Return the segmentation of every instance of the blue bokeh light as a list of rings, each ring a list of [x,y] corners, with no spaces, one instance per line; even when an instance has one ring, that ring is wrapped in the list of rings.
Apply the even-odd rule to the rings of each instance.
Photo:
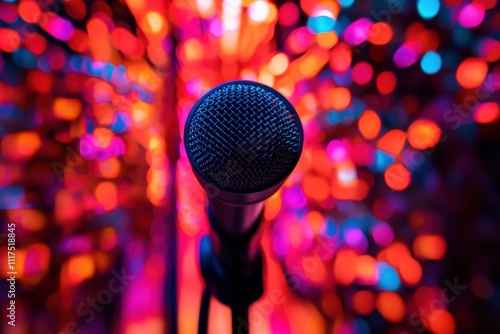
[[[334,237],[337,232],[337,227],[335,223],[332,219],[328,219],[326,224],[325,225],[324,230],[323,232],[326,237]]]
[[[420,16],[424,19],[431,19],[435,17],[438,13],[440,8],[440,4],[439,0],[418,0],[417,3],[417,9]]]
[[[385,290],[392,291],[396,290],[401,286],[401,282],[397,272],[392,266],[384,262],[378,262],[377,265],[377,271],[379,279],[377,285],[380,289]]]
[[[369,166],[369,169],[374,172],[382,172],[386,170],[390,165],[396,161],[395,157],[391,154],[383,151],[379,149],[375,149],[375,157],[374,162],[373,164]]]
[[[339,3],[342,7],[343,8],[347,8],[351,7],[355,0],[340,0],[338,1]]]
[[[111,130],[117,133],[121,133],[125,132],[130,128],[130,124],[131,122],[129,117],[128,114],[123,111],[118,111],[116,114],[115,119],[113,123],[110,127]]]
[[[332,18],[327,16],[322,15],[318,16],[310,16],[307,22],[307,26],[310,31],[316,34],[325,33],[333,31],[335,26],[335,19]]]
[[[23,207],[25,199],[25,192],[23,188],[15,186],[10,187],[0,187],[0,210],[11,209],[19,209]]]
[[[430,52],[425,53],[421,60],[420,64],[423,71],[427,74],[434,74],[438,72],[441,68],[442,64],[441,56],[436,52],[432,51],[428,51]]]

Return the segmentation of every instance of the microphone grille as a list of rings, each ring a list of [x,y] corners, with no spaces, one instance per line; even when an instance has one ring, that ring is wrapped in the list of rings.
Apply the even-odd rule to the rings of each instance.
[[[210,183],[225,191],[240,193],[250,193],[265,190],[283,181],[291,172],[297,163],[301,153],[303,137],[300,119],[292,106],[280,93],[269,87],[251,81],[233,81],[217,86],[206,93],[193,107],[186,123],[185,134],[186,151],[195,171]]]

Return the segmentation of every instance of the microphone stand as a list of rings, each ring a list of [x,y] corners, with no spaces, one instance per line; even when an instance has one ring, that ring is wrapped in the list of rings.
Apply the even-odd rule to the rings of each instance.
[[[209,206],[208,213],[210,228],[210,234],[201,239],[200,244],[199,257],[202,275],[206,285],[201,302],[198,329],[198,334],[207,334],[208,326],[208,314],[210,297],[214,296],[222,303],[231,308],[232,330],[233,334],[249,334],[248,311],[249,306],[263,295],[263,260],[261,252],[260,239],[262,231],[260,224],[263,215],[262,211],[258,219],[248,231],[240,236],[228,235],[220,228]]]

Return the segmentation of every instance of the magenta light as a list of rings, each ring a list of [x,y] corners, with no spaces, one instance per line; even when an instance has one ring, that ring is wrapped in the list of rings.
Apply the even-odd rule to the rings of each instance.
[[[478,4],[472,3],[463,7],[459,14],[458,20],[460,24],[464,27],[469,28],[473,28],[479,25],[483,21],[485,14],[483,7]]]
[[[56,18],[51,19],[48,24],[48,29],[52,36],[60,40],[64,41],[68,41],[73,34],[74,30],[74,28],[71,22],[65,19],[58,17],[54,17]]]
[[[362,18],[355,21],[350,24],[345,30],[343,34],[344,40],[349,44],[355,46],[360,44],[364,42],[369,38],[370,30],[372,23],[368,18]]]

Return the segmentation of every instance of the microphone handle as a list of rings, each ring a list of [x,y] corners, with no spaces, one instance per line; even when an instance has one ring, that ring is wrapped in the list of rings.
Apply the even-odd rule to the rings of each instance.
[[[223,230],[226,235],[235,237],[235,238],[243,236],[257,224],[260,223],[260,217],[262,213],[264,205],[264,201],[256,203],[241,205],[234,205],[225,203],[214,198],[209,198],[209,207],[213,216],[219,227]]]
[[[209,235],[213,250],[218,260],[227,272],[239,272],[244,273],[253,271],[258,259],[260,256],[261,222],[263,214],[264,203],[262,202],[241,206],[228,205],[228,204],[213,199],[209,201],[208,212],[208,216],[210,224],[210,231]]]

